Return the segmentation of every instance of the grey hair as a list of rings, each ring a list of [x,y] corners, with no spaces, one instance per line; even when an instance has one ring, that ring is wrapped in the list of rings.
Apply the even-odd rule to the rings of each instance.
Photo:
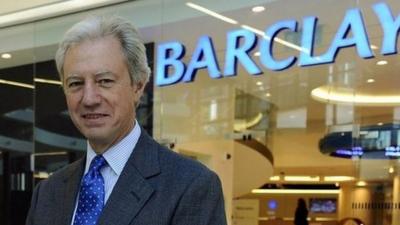
[[[60,44],[55,56],[56,65],[62,82],[64,76],[63,69],[65,56],[69,48],[75,45],[83,42],[87,40],[93,40],[109,36],[113,36],[120,42],[122,50],[126,59],[126,62],[132,83],[137,84],[141,83],[145,85],[149,79],[150,73],[150,68],[148,67],[145,47],[139,33],[132,23],[125,19],[115,16],[91,16],[77,23],[66,32]]]

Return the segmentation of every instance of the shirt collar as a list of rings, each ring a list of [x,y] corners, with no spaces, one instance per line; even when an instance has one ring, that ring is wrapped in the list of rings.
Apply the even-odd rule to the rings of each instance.
[[[138,123],[135,119],[135,124],[133,129],[119,142],[108,149],[103,153],[103,156],[107,162],[108,165],[112,170],[115,174],[120,175],[124,167],[137,143],[141,133],[141,129]],[[87,153],[85,170],[85,174],[88,172],[91,162],[96,155],[95,152],[87,141]]]

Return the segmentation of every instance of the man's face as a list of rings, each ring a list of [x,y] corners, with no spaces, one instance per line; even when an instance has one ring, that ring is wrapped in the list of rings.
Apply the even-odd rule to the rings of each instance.
[[[123,138],[133,127],[135,115],[135,103],[139,101],[141,95],[143,90],[143,85],[132,84],[124,56],[119,41],[113,37],[108,36],[106,37],[93,40],[88,40],[69,48],[65,56],[63,84],[69,111],[72,119],[75,125],[88,140],[92,147],[99,153],[111,146]]]

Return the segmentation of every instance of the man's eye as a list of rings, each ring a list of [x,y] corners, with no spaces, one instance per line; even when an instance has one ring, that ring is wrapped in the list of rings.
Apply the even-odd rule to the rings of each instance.
[[[84,83],[80,81],[73,81],[75,82],[70,82],[68,85],[69,88],[75,88],[80,86]]]
[[[102,79],[97,82],[102,86],[107,87],[111,87],[114,82],[114,80],[110,79]]]

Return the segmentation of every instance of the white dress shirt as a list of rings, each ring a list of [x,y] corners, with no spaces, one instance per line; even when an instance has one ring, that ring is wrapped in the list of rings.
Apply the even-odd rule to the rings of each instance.
[[[139,139],[141,132],[140,126],[139,126],[137,121],[135,119],[135,123],[134,127],[127,136],[122,139],[121,141],[107,149],[103,155],[107,163],[100,171],[104,179],[105,196],[104,203],[105,204],[110,196],[115,185],[123,169]],[[87,151],[85,168],[84,175],[89,171],[90,164],[93,159],[96,155],[95,151],[92,148],[88,141],[87,146]],[[77,208],[77,204],[79,197],[79,191],[77,198],[75,201],[75,208],[72,219],[71,225],[73,225],[76,212]]]

